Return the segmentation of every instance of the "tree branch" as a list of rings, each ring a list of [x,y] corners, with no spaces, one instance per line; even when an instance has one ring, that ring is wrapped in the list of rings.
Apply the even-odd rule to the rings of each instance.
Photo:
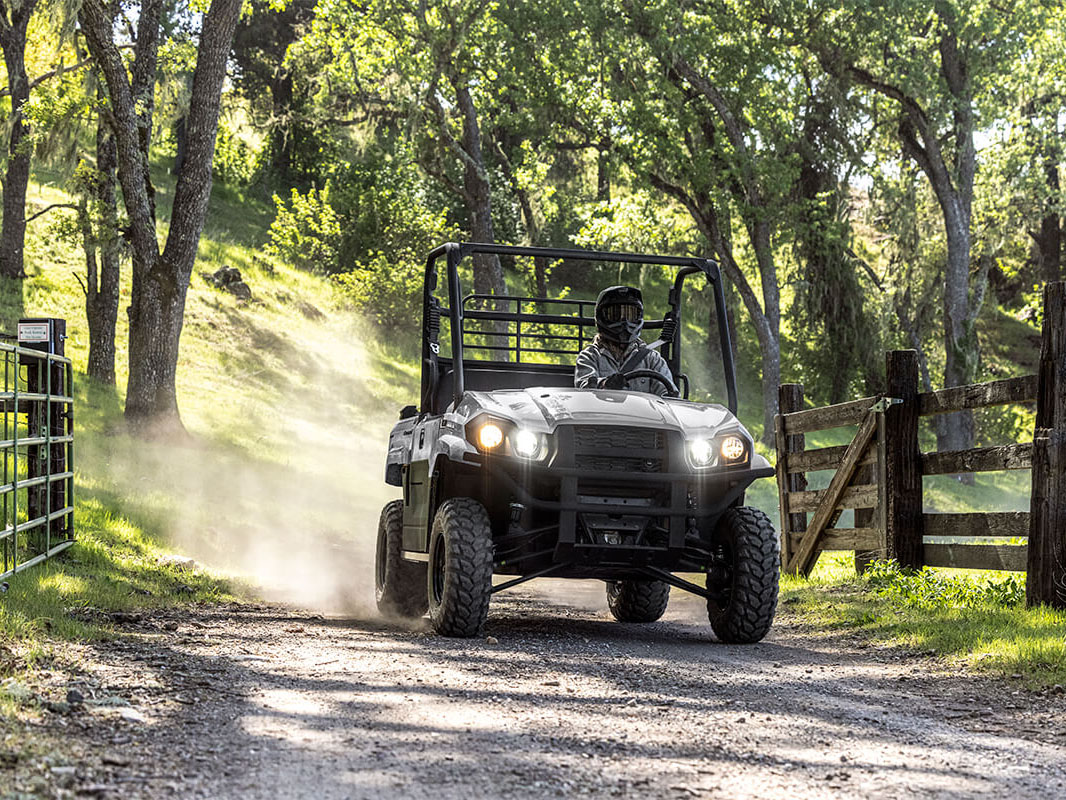
[[[91,57],[83,60],[69,67],[60,66],[44,73],[29,83],[29,90],[32,91],[42,83],[58,75],[64,74],[65,72],[77,70],[93,62]],[[0,97],[8,96],[11,93],[10,86],[0,89]]]
[[[883,283],[872,267],[867,261],[856,254],[852,248],[846,248],[846,254],[862,267],[879,291],[884,291]]]
[[[467,193],[463,187],[453,181],[443,170],[436,167],[427,162],[420,162],[420,164],[427,174],[441,183],[445,188],[453,193],[469,205],[473,202],[473,198]]]
[[[684,205],[696,223],[701,233],[705,236],[719,256],[726,272],[737,288],[748,312],[756,326],[757,335],[760,339],[769,334],[768,319],[751,285],[737,264],[719,226],[716,212],[708,197],[701,208],[700,203],[680,186],[672,183],[658,174],[648,171],[646,175],[653,186],[673,197]]]
[[[54,209],[60,208],[64,208],[77,210],[78,206],[70,203],[54,203],[35,213],[29,216],[25,220],[27,224],[39,217]]]
[[[940,145],[926,113],[917,100],[904,92],[898,87],[881,80],[865,69],[852,65],[846,65],[845,72],[859,83],[899,103],[904,113],[904,118],[909,124],[909,130],[903,127],[902,119],[900,132],[906,153],[916,161],[929,178],[942,204],[954,199],[955,188],[943,157]],[[915,135],[915,130],[921,138],[921,144]]]
[[[518,201],[525,223],[530,244],[535,246],[538,231],[538,227],[531,199],[527,190],[521,187],[512,164],[496,137],[491,137],[492,147],[502,165]]]
[[[448,129],[448,121],[443,109],[435,96],[427,98],[427,103],[434,112],[438,120],[438,130],[446,147],[457,155],[466,167],[474,169],[479,175],[483,175],[483,167],[477,164],[454,137]]]

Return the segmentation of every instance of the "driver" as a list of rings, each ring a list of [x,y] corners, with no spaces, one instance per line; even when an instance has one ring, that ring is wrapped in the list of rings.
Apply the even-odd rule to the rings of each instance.
[[[578,355],[575,370],[575,387],[580,388],[626,389],[665,396],[674,382],[666,361],[656,350],[650,349],[638,338],[643,326],[643,305],[641,291],[635,287],[613,286],[602,291],[598,296],[595,311],[595,319],[598,332],[593,342]],[[627,382],[622,375],[641,369],[662,373],[668,384],[644,376]]]

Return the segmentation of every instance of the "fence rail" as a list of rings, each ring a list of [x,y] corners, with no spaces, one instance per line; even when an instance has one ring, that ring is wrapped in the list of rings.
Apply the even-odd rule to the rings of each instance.
[[[782,523],[782,556],[785,569],[806,574],[821,550],[855,550],[858,562],[876,554],[894,558],[907,567],[931,566],[1027,571],[1027,602],[1066,608],[1066,282],[1045,286],[1042,340],[1038,374],[919,393],[917,355],[913,350],[887,353],[886,407],[879,414],[876,396],[820,408],[803,409],[803,386],[788,384],[780,386],[780,413],[777,419],[778,478]],[[1037,404],[1033,441],[956,451],[920,452],[918,436],[919,418],[1012,404]],[[1029,512],[923,513],[922,476],[1031,469],[1032,485]],[[861,430],[852,445],[805,450],[805,433],[859,424]],[[814,492],[807,489],[807,472],[835,470],[829,489]],[[856,508],[854,529],[833,528],[844,508]],[[942,541],[943,539],[1028,539],[1027,544]],[[810,528],[807,523],[807,512],[815,514]],[[868,428],[877,432],[859,441]]]
[[[0,445],[0,515],[0,578],[5,578],[39,563],[69,547],[74,541],[73,506],[73,423],[73,374],[70,360],[62,355],[62,320],[37,321],[35,326],[46,325],[50,335],[43,349],[0,343],[0,360],[3,364],[3,390],[0,394],[0,413],[3,429]]]

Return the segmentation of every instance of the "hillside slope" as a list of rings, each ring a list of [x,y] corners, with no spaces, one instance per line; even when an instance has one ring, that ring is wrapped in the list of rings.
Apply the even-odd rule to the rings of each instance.
[[[48,652],[35,634],[45,630],[62,637],[84,638],[101,635],[115,610],[225,597],[235,590],[230,575],[247,576],[266,596],[329,609],[353,609],[372,601],[372,545],[380,506],[392,496],[381,480],[387,432],[399,406],[414,401],[417,380],[411,366],[378,343],[354,314],[338,306],[328,281],[261,259],[257,247],[269,225],[269,209],[221,190],[214,197],[188,300],[178,373],[178,403],[191,439],[181,443],[144,443],[125,434],[121,413],[127,367],[125,308],[130,296],[126,263],[119,317],[116,389],[95,384],[84,375],[88,349],[83,294],[76,274],[85,271],[81,251],[57,235],[48,214],[30,225],[26,281],[0,284],[0,330],[12,331],[19,316],[55,316],[67,319],[67,352],[76,368],[76,532],[80,545],[48,565],[13,577],[0,609],[0,676]],[[238,267],[253,293],[252,301],[242,301],[215,286],[208,276],[223,265]],[[166,554],[176,549],[210,568],[187,573],[167,563]],[[33,206],[69,200],[57,189],[37,185],[29,193]]]

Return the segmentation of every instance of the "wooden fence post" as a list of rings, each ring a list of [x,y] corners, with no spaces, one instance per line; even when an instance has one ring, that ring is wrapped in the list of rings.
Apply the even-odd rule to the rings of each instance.
[[[807,524],[807,513],[785,514],[788,493],[807,490],[807,482],[805,473],[787,474],[788,454],[802,452],[805,447],[805,438],[803,434],[785,435],[782,415],[803,410],[804,393],[802,384],[781,384],[779,388],[779,415],[777,419],[778,480],[782,515],[781,524],[781,556],[783,565],[789,564],[792,556],[791,533],[805,531]]]
[[[918,400],[918,358],[915,350],[890,351],[886,354],[887,396],[903,401],[890,406],[885,413],[885,495],[887,508],[885,512],[887,556],[896,559],[900,566],[918,568],[923,564],[923,519],[922,478],[918,440],[919,407]]]
[[[1066,610],[1066,283],[1056,282],[1045,285],[1041,356],[1038,368],[1037,410],[1032,457],[1032,483],[1027,565],[1027,605],[1032,606],[1043,604]]]

